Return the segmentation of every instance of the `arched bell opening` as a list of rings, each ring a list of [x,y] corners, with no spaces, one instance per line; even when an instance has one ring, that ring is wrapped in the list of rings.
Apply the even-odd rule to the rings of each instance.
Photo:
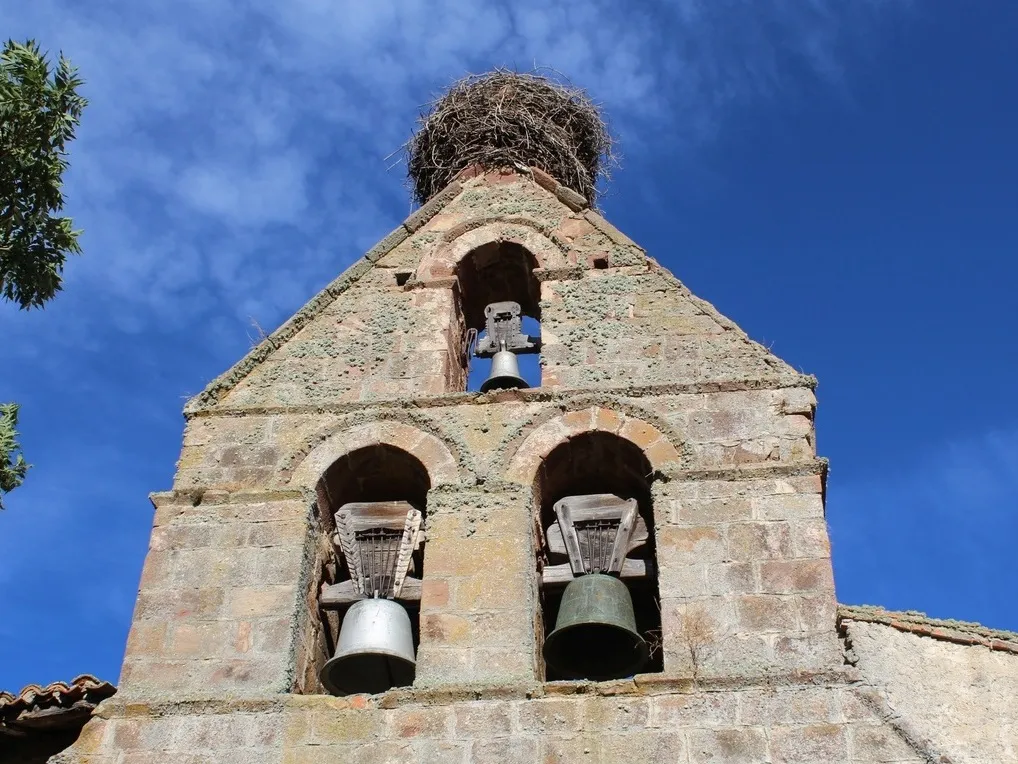
[[[465,389],[471,391],[515,387],[538,387],[541,383],[539,352],[540,328],[540,284],[534,274],[538,261],[525,247],[512,242],[493,242],[474,249],[460,261],[456,268],[457,286],[457,323],[460,334],[461,359]],[[493,311],[497,329],[508,326],[508,322],[519,322],[515,330],[525,338],[509,344],[508,351],[511,355],[492,356],[498,349],[491,335]],[[511,310],[510,303],[518,305],[518,318],[512,319],[507,315]],[[502,305],[501,310],[485,310],[494,305]]]
[[[424,541],[427,495],[432,483],[426,468],[414,455],[388,444],[375,444],[347,453],[327,468],[316,486],[318,513],[325,531],[320,550],[321,568],[317,588],[318,641],[305,685],[330,694],[372,693],[412,683],[420,637],[420,597],[424,568]]]
[[[544,636],[540,659],[546,680],[577,679],[601,680],[664,670],[661,643],[661,617],[656,573],[651,488],[652,467],[643,452],[631,442],[608,432],[588,432],[572,438],[555,448],[543,461],[536,476],[534,488],[539,543],[538,556],[540,599],[538,633]]]

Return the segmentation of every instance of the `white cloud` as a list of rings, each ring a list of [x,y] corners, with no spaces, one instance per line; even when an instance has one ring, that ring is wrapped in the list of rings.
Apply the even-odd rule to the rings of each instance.
[[[167,320],[180,325],[185,304],[195,322],[224,313],[243,327],[255,299],[268,326],[276,326],[300,299],[334,275],[408,212],[399,175],[384,172],[383,160],[407,138],[419,108],[452,79],[496,65],[549,66],[587,88],[604,103],[630,157],[651,143],[677,152],[711,139],[734,110],[784,91],[795,66],[837,87],[845,65],[891,12],[907,2],[812,0],[796,3],[754,0],[689,0],[629,6],[623,14],[614,3],[551,4],[537,1],[475,3],[452,0],[378,0],[374,2],[195,0],[172,4],[145,2],[80,3],[69,0],[38,0],[20,7],[10,34],[38,37],[46,48],[61,49],[82,69],[91,102],[74,149],[68,187],[70,211],[87,233],[87,252],[68,268],[69,289],[59,301],[73,301],[79,324],[110,298],[118,301],[118,324],[133,331]],[[31,324],[29,341],[70,336],[56,319]],[[282,279],[287,285],[285,300],[269,294]]]

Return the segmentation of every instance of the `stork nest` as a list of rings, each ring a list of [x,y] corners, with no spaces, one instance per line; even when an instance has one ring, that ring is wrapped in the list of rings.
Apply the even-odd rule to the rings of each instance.
[[[475,165],[493,169],[538,167],[594,204],[598,179],[606,178],[613,160],[612,139],[598,107],[584,91],[538,74],[500,69],[480,75],[471,75],[455,83],[420,116],[418,130],[405,147],[409,177],[415,197],[422,204],[447,186],[462,169]]]

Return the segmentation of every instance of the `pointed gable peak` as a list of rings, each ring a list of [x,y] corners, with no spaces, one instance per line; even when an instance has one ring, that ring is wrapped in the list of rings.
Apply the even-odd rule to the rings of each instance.
[[[453,180],[243,358],[187,404],[188,417],[219,407],[225,410],[320,405],[393,398],[412,399],[465,391],[463,332],[471,328],[487,297],[528,302],[531,316],[542,323],[545,387],[582,388],[671,383],[682,385],[779,378],[782,384],[801,385],[801,376],[748,337],[710,305],[701,300],[571,190],[538,168],[486,169],[477,165],[462,169]],[[492,297],[500,288],[471,288],[491,282],[519,285],[528,296]]]

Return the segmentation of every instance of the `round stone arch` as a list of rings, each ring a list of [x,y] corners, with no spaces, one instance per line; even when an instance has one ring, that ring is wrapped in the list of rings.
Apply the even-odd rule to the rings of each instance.
[[[343,456],[362,448],[375,445],[388,445],[411,454],[423,464],[429,475],[432,487],[443,485],[452,485],[459,482],[459,465],[451,450],[438,437],[405,423],[391,420],[382,420],[335,431],[309,452],[293,471],[288,481],[290,485],[312,489],[328,468]]]
[[[461,260],[479,248],[491,244],[510,243],[518,245],[529,252],[536,261],[538,268],[564,268],[570,264],[567,254],[550,238],[528,223],[493,221],[468,230],[454,229],[449,239],[438,246],[420,262],[416,272],[416,280],[425,283],[452,276]]]
[[[602,432],[610,433],[631,442],[641,450],[654,470],[667,471],[674,468],[680,460],[680,455],[667,436],[656,427],[645,420],[603,407],[593,406],[564,413],[544,422],[529,433],[510,458],[506,474],[507,481],[527,486],[533,485],[542,462],[555,448],[581,433]]]

